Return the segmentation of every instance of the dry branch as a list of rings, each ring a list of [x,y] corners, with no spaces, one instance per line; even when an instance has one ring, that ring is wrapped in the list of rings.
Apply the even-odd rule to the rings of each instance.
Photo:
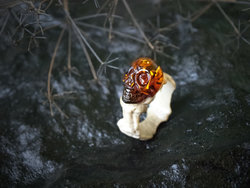
[[[139,31],[142,36],[148,45],[153,51],[154,49],[154,47],[147,37],[137,21],[136,20],[126,0],[122,0],[125,7],[131,18],[131,19],[136,27]]]
[[[126,33],[121,32],[113,30],[112,33],[116,35],[128,38],[132,40],[134,40],[140,43],[146,44],[145,43],[145,41],[140,39],[137,37],[130,35]],[[78,25],[90,28],[97,29],[101,30],[105,32],[109,32],[109,29],[105,28],[95,25],[81,22],[77,22]]]
[[[109,39],[111,42],[112,36],[113,22],[114,17],[113,16],[115,13],[118,2],[118,0],[114,0],[114,5],[111,11],[111,15],[109,17],[109,24],[110,28],[109,33]]]
[[[51,115],[53,116],[52,106],[53,98],[52,100],[51,85],[51,79],[52,71],[54,64],[56,55],[62,39],[65,29],[61,29],[63,30],[61,31],[59,36],[55,47],[54,50],[51,60],[48,74],[47,89],[47,95],[49,102]]]
[[[195,13],[192,15],[191,20],[193,23],[196,20],[209,10],[213,4],[213,2],[212,2],[208,4],[204,7],[203,7]],[[180,24],[180,21],[176,22],[175,22],[165,27],[159,29],[159,32],[161,32],[169,30],[179,25],[177,24]]]
[[[94,78],[94,80],[97,80],[98,79],[97,76],[96,72],[93,65],[92,61],[88,52],[85,45],[84,44],[80,37],[78,37],[78,39],[82,48],[87,59],[88,63],[90,67],[91,72]]]
[[[233,28],[237,35],[240,35],[240,33],[238,29],[236,27],[233,22],[221,7],[217,2],[216,0],[212,0],[220,11],[225,18],[230,24]]]
[[[67,66],[68,72],[70,77],[71,75],[71,47],[72,43],[71,38],[72,37],[71,34],[72,36],[71,28],[69,28],[68,41],[68,55],[67,62]]]

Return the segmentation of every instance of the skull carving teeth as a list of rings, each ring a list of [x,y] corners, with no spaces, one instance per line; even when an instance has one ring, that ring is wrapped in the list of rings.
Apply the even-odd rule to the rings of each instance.
[[[132,65],[128,71],[125,75],[123,79],[124,85],[124,87],[122,99],[125,103],[139,103],[146,99],[148,97],[153,97],[160,88],[162,84],[163,80],[163,73],[161,68],[154,63],[154,61],[149,58],[139,58],[132,63]]]

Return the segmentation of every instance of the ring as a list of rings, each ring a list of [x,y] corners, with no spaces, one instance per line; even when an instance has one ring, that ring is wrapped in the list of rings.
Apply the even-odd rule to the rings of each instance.
[[[123,80],[124,86],[123,93],[120,99],[120,103],[122,108],[123,114],[123,118],[118,121],[117,124],[121,132],[131,137],[142,140],[147,140],[152,138],[156,132],[157,129],[161,122],[167,121],[172,111],[170,106],[171,102],[172,95],[176,87],[176,84],[172,77],[166,73],[164,73],[160,67],[151,59],[146,57],[141,57],[133,62],[132,65],[124,76]],[[140,122],[140,115],[146,111],[146,119]]]

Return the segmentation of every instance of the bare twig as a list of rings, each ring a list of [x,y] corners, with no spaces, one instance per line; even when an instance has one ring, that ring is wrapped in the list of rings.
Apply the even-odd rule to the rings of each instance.
[[[195,14],[194,15],[193,17],[192,15],[191,21],[194,22],[195,21],[206,12],[210,9],[213,4],[213,2],[210,3],[203,8]]]
[[[53,1],[54,0],[50,0],[47,6],[44,10],[45,11],[50,7]]]
[[[43,28],[43,32],[48,30],[51,29],[56,28],[54,27],[59,27],[61,25],[56,25],[58,24],[54,25],[53,25]],[[42,32],[40,30],[34,33],[36,35]]]
[[[216,0],[217,2],[222,3],[228,3],[239,4],[246,5],[250,5],[250,4],[249,0],[248,2],[246,1],[232,0]],[[196,1],[205,2],[210,1],[212,0],[194,0]]]
[[[131,18],[131,19],[136,27],[137,28],[144,39],[149,47],[153,50],[154,50],[154,47],[150,41],[147,37],[137,21],[136,20],[126,0],[122,0],[125,7]]]
[[[69,11],[68,4],[68,0],[64,0],[63,3],[64,10],[68,12]]]
[[[97,14],[98,14],[109,4],[110,0],[106,0],[104,4],[98,9]]]
[[[104,64],[105,62],[104,63],[96,53],[84,36],[82,33],[83,33],[79,27],[77,26],[75,22],[71,17],[69,13],[70,12],[65,11],[65,13],[72,26],[72,27],[74,30],[76,34],[76,36],[77,36],[81,46],[82,47],[87,59],[93,76],[96,81],[97,78],[96,73],[92,62],[87,50],[85,46],[85,44],[88,48],[99,62],[99,63]]]
[[[113,16],[115,13],[118,1],[119,0],[114,0],[114,5],[111,11],[111,15],[109,15],[109,39],[111,42],[112,36],[113,22],[114,17]]]
[[[85,43],[98,60],[99,61],[102,63],[103,63],[102,61],[92,48],[86,39],[82,34],[80,30],[75,23],[73,19],[72,19],[68,10],[68,0],[64,0],[63,7],[64,5],[64,11],[66,15],[66,17],[74,30],[77,37],[84,52],[86,57],[91,70],[91,72],[95,80],[97,80],[97,78],[95,70],[92,62],[90,57],[84,44]]]
[[[109,61],[109,59],[112,54],[112,53],[106,58],[105,63],[100,65],[97,72],[98,78],[100,78],[102,76],[103,72],[106,74],[106,68],[108,67],[114,69],[119,70],[119,68],[114,66],[110,65],[109,64],[119,59],[120,58],[116,58]]]
[[[244,11],[242,12],[250,10],[250,8],[246,8],[241,10]]]
[[[72,35],[71,37],[71,28],[69,28],[68,41],[68,54],[67,63],[67,67],[69,75],[70,77],[71,75],[71,46],[72,42],[71,39]]]
[[[98,0],[94,0],[94,1],[96,8],[100,8],[100,6]]]
[[[242,40],[249,45],[250,45],[250,42],[246,39],[243,37],[241,37]]]
[[[117,35],[120,36],[128,38],[144,44],[145,44],[145,41],[140,39],[137,37],[135,37],[131,35],[117,31],[114,31],[113,29],[112,33]],[[91,24],[81,22],[77,22],[78,25],[84,26],[90,28],[97,29],[107,32],[109,32],[109,29],[108,29],[98,26]]]
[[[216,0],[212,0],[212,2],[214,2],[217,7],[225,18],[230,24],[233,28],[237,35],[240,35],[240,33],[238,29],[236,27],[233,22],[221,7],[217,2]]]
[[[86,39],[82,34],[80,30],[74,21],[71,17],[69,13],[70,12],[65,11],[66,15],[68,19],[72,25],[72,27],[75,31],[77,36],[79,36],[86,45],[90,50],[92,53],[101,64],[103,63],[103,62],[93,49]]]
[[[101,13],[99,14],[95,14],[81,17],[77,18],[74,18],[74,21],[78,21],[87,20],[93,18],[102,17],[106,17],[109,15],[106,13]],[[121,20],[122,17],[117,15],[113,15],[115,14],[111,15],[111,17],[116,18],[120,18]]]
[[[7,14],[5,18],[4,22],[1,29],[0,34],[3,32],[6,25],[8,21],[10,15],[8,11],[5,13]]]
[[[97,77],[97,75],[93,65],[92,61],[88,52],[83,42],[79,36],[80,35],[77,35],[79,42],[82,48],[87,59],[88,63],[90,67],[91,72],[95,80],[99,79]]]
[[[76,94],[78,92],[74,91],[64,91],[66,92],[58,93],[53,95],[53,98],[57,98],[64,97],[66,95]]]
[[[63,112],[63,110],[59,107],[55,101],[53,101],[54,106],[55,106],[60,113],[68,119],[69,119],[69,116]]]
[[[191,21],[194,22],[196,20],[209,10],[209,8],[213,5],[213,1],[212,3],[210,3],[204,7],[202,8],[198,11],[197,12],[196,14],[195,12],[191,18]],[[159,32],[161,32],[165,31],[170,30],[175,27],[179,25],[177,24],[180,24],[180,21],[176,21],[178,22],[175,22],[165,27],[159,29]]]
[[[217,2],[221,2],[232,3],[237,2],[237,0],[216,0]],[[197,1],[202,1],[200,2],[205,1],[203,2],[211,1],[209,0],[194,0]]]
[[[51,79],[52,71],[54,64],[56,55],[62,39],[65,29],[62,29],[58,38],[53,54],[51,60],[48,74],[47,89],[47,95],[50,107],[50,111],[52,116],[53,116],[52,106],[53,98],[52,100],[51,85]]]
[[[83,5],[87,3],[89,0],[84,0],[82,3]]]
[[[33,38],[31,36],[28,44],[28,46],[27,51],[31,53],[31,47]]]
[[[43,4],[47,1],[49,0],[42,0],[39,4],[38,9],[41,10]]]

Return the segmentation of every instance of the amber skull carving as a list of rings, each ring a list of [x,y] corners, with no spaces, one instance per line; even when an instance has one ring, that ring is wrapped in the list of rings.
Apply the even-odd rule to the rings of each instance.
[[[171,76],[163,72],[161,68],[155,64],[153,60],[144,57],[136,60],[132,64],[128,71],[125,75],[123,80],[124,84],[124,88],[122,97],[120,97],[120,105],[121,103],[123,117],[117,122],[118,127],[121,132],[131,137],[142,140],[147,140],[152,138],[156,132],[157,129],[160,124],[168,119],[172,111],[170,106],[171,102],[172,95],[176,87],[175,82]],[[144,120],[140,121],[141,114],[146,112],[146,117]]]
[[[123,79],[124,84],[124,88],[122,98],[123,102],[128,103],[139,103],[149,97],[153,97],[161,87],[162,86],[163,78],[163,74],[162,70],[159,65],[158,67],[156,64],[152,59],[148,58],[139,58],[133,62],[127,73],[125,75]]]

